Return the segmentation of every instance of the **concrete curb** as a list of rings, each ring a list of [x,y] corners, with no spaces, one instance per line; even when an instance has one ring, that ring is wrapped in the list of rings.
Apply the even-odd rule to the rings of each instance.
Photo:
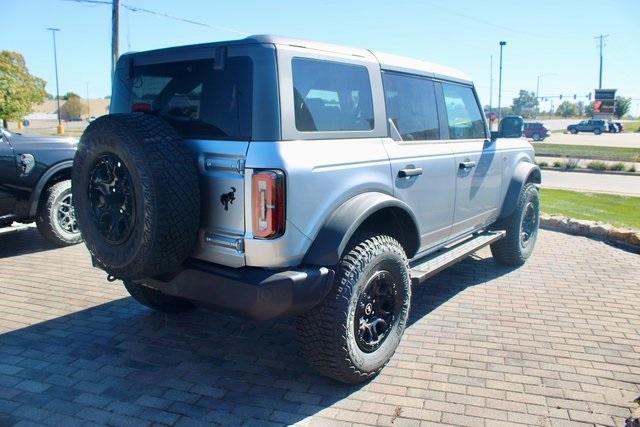
[[[601,222],[575,219],[557,215],[552,215],[541,213],[540,220],[540,224],[541,228],[568,233],[569,234],[587,237],[612,243],[620,246],[632,252],[640,253],[640,231],[631,229],[620,228]]]
[[[640,173],[636,172],[614,171],[600,171],[591,169],[583,168],[578,168],[570,169],[550,167],[540,167],[541,170],[549,170],[561,172],[566,172],[589,173],[593,174],[614,175],[639,176],[640,176]]]

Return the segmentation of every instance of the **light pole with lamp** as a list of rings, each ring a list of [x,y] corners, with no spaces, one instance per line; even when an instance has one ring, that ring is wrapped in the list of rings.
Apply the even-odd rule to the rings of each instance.
[[[501,96],[502,80],[502,76],[503,54],[503,47],[507,44],[506,41],[500,41],[499,44],[500,48],[500,52],[499,79],[499,83],[498,104],[498,117],[500,121],[502,117],[501,104]]]

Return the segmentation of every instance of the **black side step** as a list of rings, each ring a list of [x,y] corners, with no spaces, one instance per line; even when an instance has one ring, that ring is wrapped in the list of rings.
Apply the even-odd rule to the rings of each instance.
[[[488,231],[458,243],[452,245],[411,263],[411,268],[410,273],[412,284],[416,285],[480,249],[504,237],[506,232],[504,231]]]

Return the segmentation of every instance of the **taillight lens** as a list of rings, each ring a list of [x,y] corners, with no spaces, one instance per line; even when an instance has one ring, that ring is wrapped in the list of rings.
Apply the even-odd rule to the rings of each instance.
[[[284,234],[285,227],[284,175],[282,171],[260,171],[253,174],[252,179],[252,216],[253,236],[261,238],[274,238]]]

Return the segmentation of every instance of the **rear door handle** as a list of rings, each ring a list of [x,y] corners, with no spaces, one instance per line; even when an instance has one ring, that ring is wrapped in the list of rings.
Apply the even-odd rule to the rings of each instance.
[[[476,166],[476,162],[474,161],[465,161],[459,163],[459,168],[462,169],[470,169]]]
[[[403,178],[422,175],[423,171],[422,168],[417,167],[419,168],[408,168],[402,169],[398,171],[398,176],[399,178]]]

